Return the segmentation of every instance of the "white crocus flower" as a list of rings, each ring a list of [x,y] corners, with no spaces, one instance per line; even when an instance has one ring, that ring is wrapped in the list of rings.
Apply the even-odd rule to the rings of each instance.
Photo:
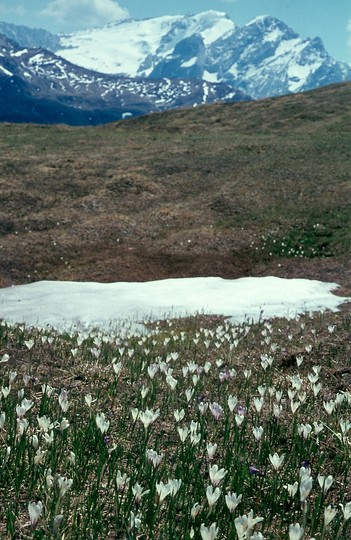
[[[96,416],[96,422],[97,426],[100,430],[103,435],[108,430],[110,425],[110,421],[106,419],[105,414],[103,413],[97,413]]]
[[[233,412],[235,408],[238,403],[238,398],[235,396],[230,395],[227,400],[228,405],[230,412]]]
[[[63,497],[71,488],[73,483],[73,479],[67,479],[69,478],[59,476],[57,480],[60,491],[60,497]]]
[[[174,410],[173,413],[174,417],[177,423],[183,420],[185,415],[185,410],[183,409],[179,410]]]
[[[158,483],[156,483],[156,490],[159,498],[159,502],[162,503],[162,502],[171,492],[171,488],[168,483],[166,484],[165,485],[162,481]]]
[[[76,462],[76,454],[72,451],[70,451],[68,457],[68,461],[74,466]]]
[[[337,509],[331,507],[333,506],[330,505],[324,509],[324,526],[327,527],[337,514]]]
[[[208,457],[210,460],[213,459],[214,456],[216,452],[217,448],[217,444],[215,443],[213,443],[213,444],[209,442],[206,447],[207,451]]]
[[[46,451],[44,451],[39,447],[36,452],[36,454],[34,458],[34,464],[38,465],[43,463]]]
[[[34,402],[25,398],[21,401],[21,404],[16,406],[16,413],[18,418],[23,418],[23,417],[28,410],[33,406]]]
[[[342,509],[344,521],[346,521],[350,519],[351,517],[351,502],[348,502],[344,504],[340,504],[340,506]]]
[[[212,508],[219,498],[221,494],[221,491],[219,487],[216,487],[214,491],[212,484],[209,486],[208,486],[206,491],[206,495],[210,508]]]
[[[332,476],[330,475],[326,477],[322,475],[319,474],[317,478],[320,486],[323,491],[324,496],[330,488],[334,480]]]
[[[260,413],[262,409],[264,402],[264,398],[262,397],[255,397],[253,401],[254,403],[255,408],[258,413]]]
[[[298,433],[304,437],[302,438],[308,439],[312,432],[312,426],[309,424],[299,424],[298,427]]]
[[[2,386],[1,391],[3,395],[3,396],[5,400],[8,396],[11,390],[11,386],[6,387]]]
[[[0,360],[0,364],[3,363],[5,363],[9,361],[10,357],[8,354],[4,354]]]
[[[256,440],[258,441],[262,438],[263,432],[264,431],[262,426],[258,426],[260,427],[252,427],[253,434]]]
[[[147,370],[148,372],[149,377],[152,379],[154,378],[159,369],[159,365],[157,364],[153,364],[149,365]]]
[[[191,400],[194,393],[194,388],[190,388],[186,389],[185,393],[187,401],[187,402],[191,402],[189,401]]]
[[[140,527],[141,523],[141,519],[139,515],[140,514],[136,515],[131,510],[129,521],[129,527],[131,531],[133,528],[137,529]]]
[[[283,410],[283,406],[281,404],[277,403],[273,403],[273,415],[277,418],[279,418],[280,417]]]
[[[212,485],[216,487],[217,486],[222,482],[228,471],[227,472],[224,468],[220,469],[219,469],[218,465],[212,465],[214,466],[209,466],[209,474]]]
[[[168,372],[166,378],[166,382],[172,391],[173,390],[174,390],[178,383],[177,379],[176,379],[169,373]]]
[[[214,539],[218,537],[219,530],[216,526],[216,522],[212,523],[210,527],[206,527],[203,522],[200,528],[200,532],[202,540],[216,540]]]
[[[136,484],[132,487],[132,491],[135,499],[136,504],[138,504],[140,503],[143,496],[147,495],[150,491],[149,489],[145,490],[143,490],[142,486],[138,483],[134,483]]]
[[[171,495],[174,496],[175,496],[179,490],[181,486],[182,482],[181,479],[169,479],[168,482],[169,487],[170,485]]]
[[[9,384],[11,385],[15,380],[17,376],[17,372],[15,371],[10,371],[9,374]]]
[[[51,397],[55,389],[55,388],[48,384],[44,383],[42,386],[42,393],[48,395],[46,396]]]
[[[131,408],[131,412],[132,416],[134,422],[136,422],[139,417],[139,413],[140,413],[138,408]]]
[[[51,489],[53,485],[54,478],[51,473],[53,473],[52,472],[51,468],[45,470],[45,477],[46,485],[47,489]]]
[[[225,496],[225,501],[228,509],[230,513],[233,513],[240,502],[241,502],[242,498],[242,494],[241,493],[238,497],[236,493],[234,493],[228,492]]]
[[[301,403],[297,402],[295,402],[292,400],[290,401],[290,405],[292,413],[292,414],[296,414],[295,413],[300,406]]]
[[[239,427],[240,427],[243,422],[245,418],[246,417],[242,414],[239,414],[239,413],[235,415],[235,422],[238,428]]]
[[[32,445],[35,450],[37,450],[39,445],[39,440],[37,435],[35,433],[31,438],[30,440]]]
[[[288,492],[291,497],[294,497],[297,492],[299,485],[297,481],[293,484],[287,484],[286,489],[287,487]]]
[[[44,433],[43,437],[47,446],[51,446],[54,440],[54,433],[52,429],[50,432],[51,433]]]
[[[32,526],[35,526],[41,514],[43,509],[43,505],[41,501],[36,502],[32,502],[28,503],[28,511],[30,518],[30,522]]]
[[[322,388],[322,384],[321,383],[317,383],[312,386],[313,393],[316,398]]]
[[[250,531],[255,525],[264,519],[261,517],[253,518],[253,510],[251,510],[248,515],[243,515],[239,517],[234,520],[235,527],[239,538],[239,540],[245,540]]]
[[[148,387],[144,385],[143,385],[141,389],[141,396],[143,400],[144,400],[146,396],[149,392],[149,387]]]
[[[202,506],[197,502],[196,502],[191,509],[191,518],[194,520],[197,516],[201,510],[202,508]]]
[[[25,418],[17,418],[17,427],[18,433],[21,437],[22,436],[28,427],[29,423]]]
[[[351,422],[350,422],[346,420],[346,421],[342,418],[340,418],[339,423],[341,430],[342,434],[345,435],[351,428]]]
[[[301,478],[300,485],[300,498],[301,502],[305,502],[312,488],[313,479],[309,476],[305,476]]]
[[[191,433],[190,437],[191,443],[192,445],[196,446],[201,440],[201,434],[199,433]]]
[[[275,455],[271,455],[270,453],[269,458],[271,463],[274,469],[277,470],[282,467],[283,461],[284,463],[285,454],[283,454],[280,456],[276,453],[273,454]]]
[[[152,410],[147,408],[145,411],[140,411],[139,414],[139,419],[143,424],[145,429],[147,429],[151,424],[155,422],[155,421],[158,417],[160,413],[160,410],[158,409],[155,411]]]
[[[119,491],[123,491],[124,487],[128,483],[130,479],[125,472],[123,475],[120,470],[118,470],[116,476],[116,482],[117,490]]]
[[[323,401],[323,406],[326,411],[328,415],[331,415],[333,412],[335,408],[335,401],[331,400],[327,402],[325,401]]]
[[[164,456],[164,454],[158,454],[155,450],[151,449],[147,449],[146,452],[146,457],[149,462],[155,467],[158,467],[160,464]]]
[[[63,431],[68,428],[70,424],[68,420],[64,417],[64,419],[63,417],[59,423],[57,423],[56,427],[61,431]]]
[[[86,404],[90,409],[92,404],[92,403],[96,401],[97,400],[93,399],[91,394],[87,394],[88,395],[85,395],[84,399]]]
[[[61,409],[64,413],[68,411],[69,406],[68,395],[67,391],[64,389],[61,390],[58,400],[61,408]]]
[[[289,527],[289,540],[300,540],[302,537],[304,533],[304,529],[297,523],[293,524],[292,523]]]
[[[207,411],[209,407],[209,404],[205,402],[202,402],[198,404],[198,407],[201,415],[203,416]]]
[[[2,412],[0,416],[0,429],[3,429],[4,427],[6,416],[5,412]]]
[[[189,433],[189,428],[185,426],[186,427],[179,427],[177,428],[178,432],[181,442],[185,442],[186,439]]]
[[[116,376],[118,376],[119,375],[122,368],[122,363],[120,362],[113,362],[112,366]]]
[[[53,425],[51,422],[51,419],[45,415],[41,416],[43,417],[37,417],[37,419],[40,431],[43,433],[45,433],[49,431],[49,429],[52,429]]]

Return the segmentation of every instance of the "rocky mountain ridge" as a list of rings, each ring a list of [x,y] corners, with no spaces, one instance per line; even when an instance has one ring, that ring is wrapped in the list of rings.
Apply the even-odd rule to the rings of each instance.
[[[44,49],[26,48],[21,47],[3,35],[0,39],[0,91],[2,98],[0,105],[0,120],[13,122],[64,123],[75,125],[97,124],[164,110],[177,107],[191,107],[216,101],[238,101],[249,98],[242,93],[223,83],[210,83],[200,80],[169,79],[163,78],[155,80],[143,78],[134,78],[118,75],[106,75],[79,67]]]
[[[302,38],[282,21],[271,16],[259,16],[242,27],[237,26],[224,12],[208,11],[196,15],[160,17],[138,21],[130,19],[113,23],[101,28],[96,28],[61,36],[60,40],[61,46],[57,53],[73,63],[108,73],[122,73],[129,76],[139,76],[151,78],[170,77],[200,78],[212,82],[224,82],[248,94],[255,99],[299,92],[338,82],[351,80],[351,67],[345,63],[334,60],[325,49],[321,39]]]

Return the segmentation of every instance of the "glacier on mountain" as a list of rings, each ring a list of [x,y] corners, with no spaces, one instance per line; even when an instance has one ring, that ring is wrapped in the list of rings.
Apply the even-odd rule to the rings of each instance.
[[[308,90],[332,83],[351,80],[351,68],[347,64],[335,61],[326,51],[320,38],[303,39],[283,22],[267,15],[257,17],[242,27],[237,26],[224,12],[208,11],[197,15],[167,16],[141,20],[128,19],[105,26],[61,36],[58,54],[73,63],[89,69],[111,74],[124,74],[132,77],[167,78],[201,78],[210,82],[224,82],[248,94],[254,98],[258,98]]]

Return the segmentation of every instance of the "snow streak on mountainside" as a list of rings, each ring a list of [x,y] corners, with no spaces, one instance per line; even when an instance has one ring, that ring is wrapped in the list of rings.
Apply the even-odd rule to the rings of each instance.
[[[57,53],[73,63],[102,72],[154,78],[199,77],[212,82],[224,82],[242,90],[255,98],[298,92],[337,82],[351,80],[351,69],[347,64],[335,61],[327,52],[319,38],[303,39],[279,19],[267,16],[259,16],[240,29],[225,13],[210,11],[192,16],[171,16],[142,20],[125,20],[102,27],[61,36],[61,47]]]

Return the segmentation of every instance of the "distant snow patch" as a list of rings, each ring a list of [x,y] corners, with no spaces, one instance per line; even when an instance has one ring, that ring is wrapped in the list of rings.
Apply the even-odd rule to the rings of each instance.
[[[14,74],[2,66],[0,66],[0,70],[6,75],[12,77],[13,75]]]

